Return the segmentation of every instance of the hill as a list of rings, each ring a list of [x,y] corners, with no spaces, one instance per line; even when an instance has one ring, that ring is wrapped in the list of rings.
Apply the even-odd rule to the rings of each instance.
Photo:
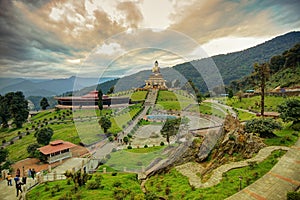
[[[274,55],[278,55],[294,46],[296,44],[300,42],[300,32],[291,32],[274,38],[261,44],[245,50],[227,54],[217,55],[210,58],[206,58],[183,63],[169,68],[163,68],[160,70],[167,82],[172,82],[177,79],[183,85],[187,80],[191,79],[198,88],[203,92],[207,91],[206,85],[198,71],[196,71],[213,62],[214,62],[219,70],[225,85],[229,85],[231,81],[238,80],[250,74],[253,70],[253,64],[256,62],[261,63],[270,60]],[[134,87],[139,87],[144,85],[144,81],[148,78],[151,73],[151,70],[144,70],[129,76],[121,78],[116,83],[110,82],[110,86],[108,87],[106,82],[106,87],[110,88],[114,84],[115,84],[117,91],[126,90],[130,89]]]
[[[271,59],[267,61],[269,63],[270,73],[266,86],[267,90],[272,90],[278,87],[282,88],[289,87],[296,87],[300,86],[300,42],[288,50],[283,52],[279,55],[274,55]],[[255,82],[256,78],[254,74],[249,75],[245,76],[239,80],[233,81],[231,82],[230,87],[234,92],[241,90],[244,91],[244,90],[257,88],[254,82]]]
[[[250,74],[253,70],[253,64],[257,62],[260,63],[265,62],[271,59],[274,55],[278,55],[294,46],[296,44],[300,42],[300,32],[291,32],[284,35],[279,36],[272,39],[254,47],[245,50],[232,53],[219,55],[211,57],[219,70],[222,77],[225,85],[228,85],[231,81],[240,79],[245,76]],[[207,63],[209,58],[204,58],[206,59],[196,60],[180,64],[173,67],[180,73],[183,74],[186,79],[191,79],[195,84],[202,92],[207,90],[204,83],[203,79],[199,74],[196,69],[200,68]]]
[[[96,78],[83,78],[74,76],[64,79],[33,79],[11,78],[0,78],[0,94],[5,94],[9,92],[22,91],[26,97],[31,96],[53,96],[61,94],[68,91],[79,90],[83,88],[97,84],[98,82],[102,83],[109,80],[114,79],[109,77],[103,77],[99,80]]]

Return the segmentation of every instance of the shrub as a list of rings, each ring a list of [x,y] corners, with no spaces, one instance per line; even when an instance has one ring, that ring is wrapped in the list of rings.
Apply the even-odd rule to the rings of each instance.
[[[164,146],[164,142],[162,140],[160,143],[160,146]]]
[[[10,144],[14,144],[14,141],[12,140],[11,139]]]
[[[145,146],[144,144],[144,148],[148,148],[148,147],[147,143]]]
[[[4,138],[2,141],[3,144],[7,142],[6,141]]]
[[[117,181],[113,183],[113,187],[119,187],[123,184],[119,181]]]
[[[287,195],[287,200],[299,200],[300,198],[300,193],[298,192],[293,192],[295,191],[291,192],[288,192]]]
[[[280,129],[282,128],[280,124],[274,120],[272,119],[261,118],[259,119],[253,119],[247,122],[245,126],[245,128],[246,132],[251,133],[257,133],[263,138],[269,138],[277,136],[273,133],[274,128],[275,129]]]
[[[110,159],[111,157],[110,153],[109,155],[108,153],[105,157],[106,159]]]
[[[107,139],[111,142],[113,141],[113,137],[111,136]]]
[[[114,172],[110,175],[114,176],[117,176],[117,172]]]
[[[98,189],[100,187],[100,183],[95,181],[96,180],[90,180],[88,181],[86,187],[87,185],[87,189],[91,190]]]
[[[22,135],[19,135],[19,139],[22,139]]]
[[[27,130],[26,135],[30,135],[30,132],[28,131]]]
[[[118,149],[114,148],[113,147],[112,152],[116,152],[117,150]]]
[[[127,149],[132,149],[132,146],[129,145],[128,147],[127,145]]]
[[[300,131],[300,122],[296,123],[294,123],[291,127],[292,129],[296,131]]]

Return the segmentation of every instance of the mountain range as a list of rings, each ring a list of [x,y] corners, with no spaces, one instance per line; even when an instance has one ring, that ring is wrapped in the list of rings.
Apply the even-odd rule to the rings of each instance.
[[[274,55],[280,55],[298,43],[300,43],[300,32],[292,32],[276,37],[268,41],[245,50],[231,53],[218,55],[210,57],[183,63],[169,68],[162,68],[161,72],[165,79],[170,83],[174,82],[177,78],[180,82],[182,86],[187,80],[191,79],[194,83],[202,92],[206,92],[208,90],[205,82],[199,72],[203,71],[203,66],[214,64],[218,69],[225,85],[229,85],[231,81],[238,80],[250,74],[253,70],[254,63],[261,63],[269,61]],[[127,90],[136,87],[144,86],[144,80],[148,79],[149,75],[151,74],[151,70],[145,70],[117,80],[106,82],[101,84],[103,92],[105,92],[111,87],[115,85],[117,91]],[[209,76],[209,73],[202,73]]]
[[[231,53],[218,55],[210,57],[183,63],[172,67],[161,68],[161,72],[168,83],[171,84],[178,79],[182,86],[187,80],[191,79],[198,88],[203,92],[207,91],[206,83],[200,73],[203,67],[213,63],[218,69],[225,85],[229,85],[231,81],[238,80],[250,74],[253,70],[253,64],[257,62],[260,63],[269,61],[271,57],[281,54],[294,46],[295,44],[300,43],[300,32],[291,32],[274,38],[261,44],[245,50]],[[0,94],[4,94],[13,91],[22,91],[27,96],[49,96],[60,95],[69,91],[80,91],[76,94],[81,95],[95,89],[97,84],[99,83],[104,93],[106,93],[110,87],[115,86],[115,91],[121,91],[143,86],[146,80],[151,73],[151,70],[144,70],[131,75],[116,79],[109,77],[102,78],[98,83],[98,78],[82,78],[73,76],[66,79],[49,79],[45,80],[41,79],[4,78],[0,78]],[[209,76],[211,74],[205,73]]]
[[[64,79],[34,79],[12,78],[0,78],[0,94],[5,94],[9,92],[22,91],[26,97],[31,96],[56,96],[68,91],[79,90],[83,88],[105,82],[115,78],[109,77],[101,77],[101,79],[95,78],[83,78],[74,76]]]

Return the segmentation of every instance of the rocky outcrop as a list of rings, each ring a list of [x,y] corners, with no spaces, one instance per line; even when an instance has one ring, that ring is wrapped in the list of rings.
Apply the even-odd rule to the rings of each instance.
[[[240,159],[247,159],[253,157],[258,151],[266,146],[263,142],[262,139],[257,136],[252,134],[253,133],[248,133],[244,131],[244,125],[242,124],[236,119],[228,114],[225,119],[222,132],[222,136],[219,141],[219,142],[211,153],[211,160],[208,165],[204,171],[204,175],[208,173],[219,166],[224,164],[230,161],[236,161]]]

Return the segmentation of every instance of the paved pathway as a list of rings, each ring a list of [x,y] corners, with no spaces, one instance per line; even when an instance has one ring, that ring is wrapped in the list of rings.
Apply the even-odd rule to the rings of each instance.
[[[226,199],[231,200],[239,200],[243,199],[248,200],[281,200],[286,199],[286,193],[289,191],[293,191],[300,187],[300,140],[299,138],[295,145],[290,148],[290,149],[268,173],[254,183],[232,196]]]
[[[27,178],[27,184],[22,186],[24,187],[22,188],[23,192],[21,195],[19,193],[19,197],[16,197],[16,189],[14,180],[12,180],[12,182],[13,186],[7,186],[7,182],[6,180],[0,181],[0,199],[3,200],[12,200],[21,199],[25,199],[25,191],[36,183],[37,182],[36,178],[34,181],[32,178]]]
[[[232,169],[244,167],[249,165],[248,161],[249,162],[261,162],[267,158],[274,150],[282,149],[283,150],[289,150],[290,148],[283,146],[269,146],[271,147],[266,147],[260,150],[258,154],[254,157],[249,159],[237,162],[234,162],[223,165],[214,170],[212,175],[209,180],[204,183],[201,182],[201,179],[196,173],[201,171],[202,166],[199,164],[190,165],[192,164],[185,164],[181,166],[176,167],[177,170],[189,178],[189,183],[197,188],[204,188],[211,187],[219,183],[222,179],[222,174]],[[188,165],[188,167],[184,166]]]

